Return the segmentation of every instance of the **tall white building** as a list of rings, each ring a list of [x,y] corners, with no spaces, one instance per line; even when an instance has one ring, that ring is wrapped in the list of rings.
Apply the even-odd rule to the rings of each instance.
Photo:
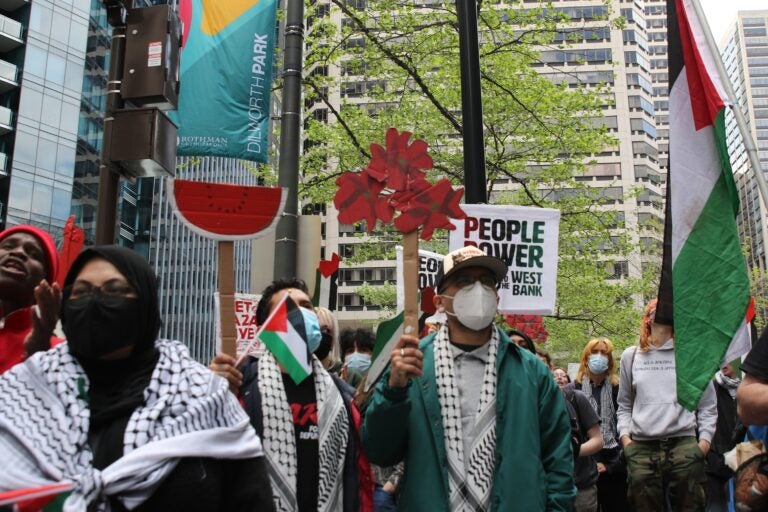
[[[657,265],[660,257],[664,207],[664,187],[668,154],[668,121],[666,37],[666,0],[614,0],[608,4],[601,0],[561,0],[552,2],[552,7],[570,19],[554,43],[568,45],[543,48],[537,70],[556,84],[565,82],[571,87],[591,87],[607,83],[611,88],[611,96],[603,108],[603,116],[595,122],[605,124],[616,141],[615,145],[594,156],[596,163],[577,179],[601,191],[601,196],[609,199],[606,208],[617,212],[619,222],[638,244],[639,249],[627,259],[614,263],[612,279],[639,277],[647,265]],[[342,263],[338,281],[338,315],[343,324],[376,319],[380,314],[378,307],[367,303],[355,292],[361,284],[381,285],[396,279],[393,260],[377,260],[354,264]],[[359,236],[363,228],[338,224],[336,212],[329,206],[325,220],[324,255],[328,259],[334,251],[344,259],[354,256],[366,239]],[[343,100],[365,102],[365,92],[370,83],[342,73],[338,89],[327,92],[337,108]],[[502,179],[495,182],[493,190],[501,192],[515,188],[511,180]],[[341,24],[347,23],[336,10],[320,8],[321,16],[330,16]],[[328,119],[328,110],[320,104],[314,111],[314,119]],[[622,27],[612,24],[608,19],[622,15],[627,22]],[[384,238],[379,241],[384,247],[395,246],[395,241]],[[355,7],[365,8],[365,0],[356,0]],[[535,7],[532,0],[524,2],[524,8]],[[330,73],[327,67],[320,72]]]
[[[740,11],[721,43],[721,51],[726,70],[733,86],[736,104],[745,117],[749,131],[757,146],[761,170],[764,176],[768,176],[768,10]],[[726,110],[726,129],[728,146],[733,170],[740,196],[741,208],[738,220],[740,236],[743,242],[748,244],[749,252],[748,263],[753,268],[768,269],[768,224],[765,219],[768,212],[760,199],[751,164],[746,153],[743,142],[733,115]]]

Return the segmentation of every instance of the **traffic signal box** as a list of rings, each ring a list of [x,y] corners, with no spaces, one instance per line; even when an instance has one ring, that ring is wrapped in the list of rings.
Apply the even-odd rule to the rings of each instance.
[[[109,160],[119,173],[127,177],[163,176],[174,175],[178,127],[162,112],[177,109],[180,82],[179,71],[181,32],[181,24],[177,15],[168,4],[149,7],[127,9],[125,19],[125,40],[120,91],[123,107],[113,111],[111,123],[105,123],[105,141],[108,145]]]

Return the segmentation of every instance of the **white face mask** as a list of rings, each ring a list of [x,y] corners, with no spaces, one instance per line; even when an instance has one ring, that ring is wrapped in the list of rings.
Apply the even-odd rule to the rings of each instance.
[[[472,284],[461,289],[452,297],[453,301],[453,313],[445,311],[447,315],[455,316],[460,323],[471,330],[479,331],[485,329],[492,323],[497,311],[497,296],[495,290],[482,285],[478,280]],[[450,298],[450,296],[443,296]]]

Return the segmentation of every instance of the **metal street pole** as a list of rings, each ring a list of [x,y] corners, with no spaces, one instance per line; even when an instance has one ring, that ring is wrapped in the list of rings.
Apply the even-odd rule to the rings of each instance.
[[[110,51],[110,60],[104,122],[103,127],[103,138],[100,159],[100,171],[95,236],[95,242],[99,245],[115,243],[115,231],[118,191],[120,175],[112,169],[110,162],[111,130],[114,112],[122,107],[123,103],[120,93],[123,69],[125,45],[125,25],[123,19],[122,24],[113,27]]]
[[[286,18],[284,52],[283,87],[280,143],[278,169],[278,185],[287,188],[288,192],[284,213],[277,226],[276,233],[274,278],[296,277],[298,222],[298,193],[299,157],[301,149],[300,131],[301,127],[301,84],[303,61],[304,29],[304,0],[286,0]]]
[[[477,22],[477,5],[475,0],[456,0],[459,32],[463,132],[465,203],[487,203],[484,147],[482,102],[480,80],[479,50]]]

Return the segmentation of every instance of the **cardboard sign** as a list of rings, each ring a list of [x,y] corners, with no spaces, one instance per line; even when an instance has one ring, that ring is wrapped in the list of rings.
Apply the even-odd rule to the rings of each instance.
[[[418,290],[421,291],[430,288],[434,289],[436,275],[439,267],[443,259],[443,255],[425,250],[419,250],[418,275]],[[397,288],[397,311],[402,311],[404,307],[403,268],[403,248],[397,245],[396,250],[396,266]]]
[[[261,297],[260,295],[235,293],[234,317],[236,334],[236,357],[239,358],[250,342],[254,340],[257,332],[256,317],[256,308]],[[217,351],[221,351],[221,325],[219,320],[220,300],[219,294],[215,292],[216,324]],[[257,339],[248,354],[258,358],[263,354],[265,349],[262,343]]]
[[[499,290],[499,311],[503,313],[524,313],[544,315],[552,314],[555,306],[557,275],[560,210],[504,205],[477,205],[471,204],[462,206],[467,215],[466,219],[452,221],[457,229],[449,232],[449,251],[469,245],[477,246],[487,254],[501,259],[507,263],[509,271]]]

